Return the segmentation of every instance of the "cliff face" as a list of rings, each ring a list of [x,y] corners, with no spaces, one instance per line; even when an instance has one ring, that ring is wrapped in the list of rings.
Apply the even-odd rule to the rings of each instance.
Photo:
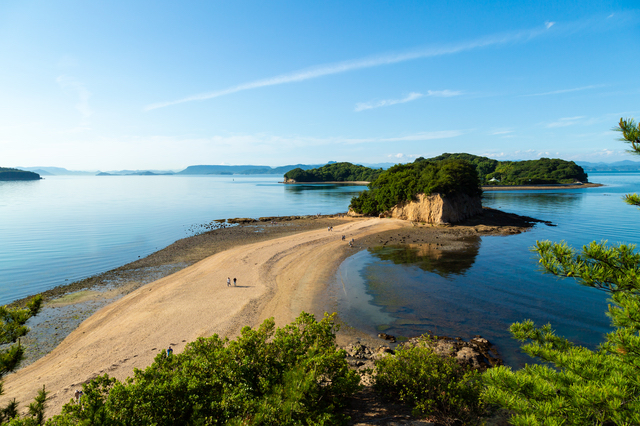
[[[384,216],[417,222],[421,222],[437,224],[446,223],[456,223],[473,216],[482,213],[482,206],[480,197],[471,197],[467,195],[455,195],[443,196],[440,194],[427,195],[418,193],[416,201],[402,203],[394,207],[391,211],[384,214]]]

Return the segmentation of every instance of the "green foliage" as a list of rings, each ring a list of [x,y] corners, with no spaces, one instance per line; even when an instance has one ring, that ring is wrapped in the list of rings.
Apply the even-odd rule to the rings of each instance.
[[[619,131],[622,135],[619,140],[630,144],[632,149],[628,152],[635,154],[640,154],[640,123],[636,124],[633,118],[625,119],[621,118],[618,126],[613,128],[614,131]]]
[[[485,180],[487,182],[494,178],[498,180],[501,185],[555,184],[581,182],[586,182],[588,177],[582,168],[572,161],[567,161],[559,159],[554,159],[542,158],[537,160],[510,162],[500,162],[493,172],[486,175]]]
[[[462,153],[451,154],[446,153],[428,160],[432,161],[439,161],[447,159],[463,159],[474,165],[477,171],[482,185],[515,185],[572,183],[576,181],[586,182],[588,177],[583,168],[571,161],[543,158],[537,160],[521,161],[499,161],[485,157]]]
[[[27,334],[29,329],[25,324],[31,317],[37,315],[42,306],[42,296],[38,295],[31,299],[28,303],[25,308],[10,308],[6,306],[0,306],[0,344],[11,345],[0,350],[0,379],[5,375],[15,370],[22,359],[24,350],[19,343],[16,343],[19,338]],[[41,424],[41,420],[44,413],[44,403],[46,396],[43,388],[35,403],[30,406],[29,411],[35,419],[39,419],[40,423],[27,423],[30,424]],[[18,416],[17,403],[14,398],[6,407],[0,409],[0,425]],[[0,382],[0,395],[3,394],[2,382]],[[33,421],[30,417],[27,421]]]
[[[309,314],[303,312],[294,323],[275,330],[273,319],[266,320],[258,329],[244,328],[237,340],[231,341],[214,336],[200,339],[187,345],[183,353],[167,356],[165,352],[157,356],[153,364],[143,371],[136,370],[133,377],[123,383],[106,376],[100,377],[85,385],[80,405],[72,402],[65,406],[61,415],[55,417],[47,424],[56,425],[87,424],[96,425],[154,425],[194,424],[265,425],[342,424],[346,420],[338,411],[344,398],[357,390],[360,376],[349,370],[342,351],[335,348],[335,326],[332,316],[326,315],[319,323]]]
[[[572,277],[583,285],[606,291],[612,296],[608,314],[616,330],[607,335],[607,340],[595,351],[576,346],[564,338],[556,336],[549,325],[537,329],[531,321],[513,324],[510,329],[514,337],[526,343],[522,348],[526,353],[546,364],[529,366],[517,372],[505,367],[498,367],[486,372],[484,378],[487,386],[484,397],[514,412],[511,422],[516,425],[582,425],[586,424],[603,425],[608,424],[625,425],[640,424],[640,256],[632,245],[607,246],[605,242],[588,244],[579,254],[563,243],[538,242],[535,250],[545,271],[561,277]]]
[[[439,161],[449,159],[456,159],[465,160],[471,163],[476,168],[481,184],[488,184],[487,175],[495,171],[496,168],[500,162],[496,160],[485,157],[464,153],[455,153],[453,154],[445,153],[441,155],[430,159],[430,161]]]
[[[374,169],[346,162],[328,164],[319,168],[304,170],[301,168],[296,168],[285,173],[284,177],[288,179],[292,179],[298,182],[349,182],[358,181],[369,182],[375,180],[378,175],[382,172],[382,169]]]
[[[633,119],[625,119],[621,118],[618,126],[613,128],[614,131],[619,131],[622,135],[620,140],[631,145],[630,153],[635,154],[640,154],[640,123],[637,125]],[[628,194],[623,197],[625,202],[631,205],[640,206],[640,195],[636,194]]]
[[[422,193],[426,194],[439,193],[444,195],[465,194],[472,196],[480,196],[482,192],[479,185],[478,175],[473,165],[466,161],[454,159],[434,162],[418,158],[414,163],[396,165],[381,173],[378,178],[369,184],[369,190],[352,199],[350,208],[359,213],[370,215],[375,215],[388,210],[402,202],[415,200],[417,194]]]
[[[426,415],[442,424],[461,424],[468,425],[481,424],[481,418],[489,413],[480,398],[482,385],[477,371],[460,365],[453,357],[442,357],[434,353],[430,346],[417,346],[410,348],[397,350],[395,356],[388,356],[376,362],[377,372],[375,379],[375,389],[387,398],[409,404],[413,406],[415,415]]]

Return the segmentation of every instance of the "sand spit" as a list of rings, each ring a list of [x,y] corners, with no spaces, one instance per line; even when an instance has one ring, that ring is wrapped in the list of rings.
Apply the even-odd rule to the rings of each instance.
[[[235,337],[244,325],[254,326],[272,315],[279,326],[292,321],[301,310],[313,311],[313,300],[319,296],[336,263],[351,249],[341,238],[342,233],[357,240],[368,234],[404,226],[400,221],[368,219],[335,226],[333,233],[324,229],[237,247],[218,253],[176,273],[141,287],[95,313],[75,330],[51,353],[5,379],[5,394],[24,402],[31,401],[43,384],[50,391],[47,415],[59,413],[63,404],[70,400],[75,389],[98,375],[106,373],[121,380],[130,376],[135,368],[146,368],[161,350],[171,346],[177,354],[181,352],[187,342],[214,334]],[[226,277],[239,278],[237,287],[227,287]]]
[[[187,343],[201,337],[217,334],[234,338],[245,325],[256,326],[265,318],[274,317],[278,326],[290,323],[303,309],[318,316],[335,305],[326,290],[342,260],[361,249],[380,244],[400,235],[409,243],[415,237],[453,247],[460,243],[460,238],[470,235],[507,235],[521,232],[537,221],[485,208],[485,214],[459,225],[436,227],[392,219],[366,219],[326,218],[315,221],[292,221],[285,226],[274,223],[242,226],[220,230],[178,241],[173,245],[146,258],[109,273],[124,277],[130,271],[155,271],[155,267],[198,262],[137,288],[126,281],[122,288],[127,294],[102,308],[79,325],[49,354],[6,378],[4,399],[15,398],[26,406],[44,384],[50,393],[47,416],[60,413],[62,405],[70,400],[75,389],[95,377],[106,373],[121,380],[131,375],[134,369],[147,367],[159,352],[171,346],[176,353],[181,352]],[[92,295],[88,286],[77,288],[70,286],[69,291],[84,291],[78,295],[56,300],[58,306],[73,306],[74,301],[81,303]],[[337,339],[342,345],[359,332],[346,326]],[[237,287],[227,287],[227,277],[239,279]],[[355,238],[356,244],[352,249],[342,237]],[[327,231],[326,222],[333,225],[333,231]]]

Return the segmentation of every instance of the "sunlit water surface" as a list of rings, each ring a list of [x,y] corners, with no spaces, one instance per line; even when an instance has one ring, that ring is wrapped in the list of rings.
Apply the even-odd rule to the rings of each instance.
[[[340,294],[339,311],[348,322],[373,333],[381,331],[401,337],[412,337],[430,331],[436,334],[468,338],[480,334],[495,343],[508,364],[519,367],[530,360],[518,351],[519,344],[510,337],[508,327],[513,322],[530,319],[540,325],[551,323],[558,333],[581,345],[594,349],[610,329],[609,321],[605,314],[608,299],[605,293],[581,286],[572,280],[562,280],[540,273],[535,255],[530,250],[537,240],[566,241],[576,248],[593,241],[640,243],[640,210],[622,203],[621,197],[627,192],[640,192],[640,173],[591,173],[590,180],[608,185],[606,187],[572,190],[501,192],[485,192],[483,205],[552,222],[555,226],[538,225],[531,231],[512,236],[467,238],[467,249],[460,252],[432,252],[420,254],[413,249],[386,246],[360,252],[343,263],[337,273],[336,292]]]
[[[189,230],[192,226],[223,218],[316,214],[345,212],[352,196],[363,190],[362,186],[338,185],[284,185],[278,183],[283,177],[265,176],[86,176],[81,177],[53,176],[40,181],[0,182],[0,304],[115,268],[145,256],[191,234]]]

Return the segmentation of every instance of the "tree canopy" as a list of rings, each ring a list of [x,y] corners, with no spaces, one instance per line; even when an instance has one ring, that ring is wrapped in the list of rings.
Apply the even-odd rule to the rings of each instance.
[[[216,335],[189,343],[181,354],[168,354],[164,351],[157,356],[153,364],[144,370],[134,370],[134,377],[122,382],[104,375],[83,386],[84,393],[79,404],[72,401],[63,408],[62,414],[51,419],[48,424],[61,426],[82,424],[101,425],[263,425],[344,424],[346,419],[339,409],[347,396],[358,390],[360,377],[348,368],[344,351],[335,347],[335,326],[333,316],[326,316],[317,322],[312,315],[302,312],[295,322],[276,330],[273,318],[266,320],[257,330],[245,326],[236,340],[223,339]]]
[[[285,173],[284,178],[291,179],[297,182],[350,182],[358,181],[369,182],[375,180],[383,170],[381,169],[374,169],[367,167],[346,162],[328,164],[319,168],[304,170],[301,168],[296,168]]]
[[[635,123],[634,119],[625,119],[621,118],[618,126],[613,128],[614,131],[619,131],[622,135],[619,140],[620,140],[631,145],[629,152],[636,155],[640,155],[640,124]],[[632,205],[640,206],[640,195],[636,194],[629,194],[624,197],[625,202]]]
[[[472,196],[480,196],[482,192],[479,184],[478,175],[473,165],[467,161],[455,159],[439,161],[431,161],[420,158],[412,163],[396,165],[383,172],[373,181],[369,185],[369,190],[352,199],[350,207],[356,212],[368,215],[375,215],[390,209],[399,203],[416,199],[416,195],[422,193],[426,194],[439,193],[444,195],[459,194],[466,194]]]
[[[482,185],[518,185],[541,184],[559,184],[588,181],[588,177],[583,168],[572,161],[557,159],[542,158],[537,160],[517,161],[499,161],[485,157],[462,153],[451,154],[446,153],[429,160],[435,161],[447,159],[463,159],[473,164],[476,168]]]

